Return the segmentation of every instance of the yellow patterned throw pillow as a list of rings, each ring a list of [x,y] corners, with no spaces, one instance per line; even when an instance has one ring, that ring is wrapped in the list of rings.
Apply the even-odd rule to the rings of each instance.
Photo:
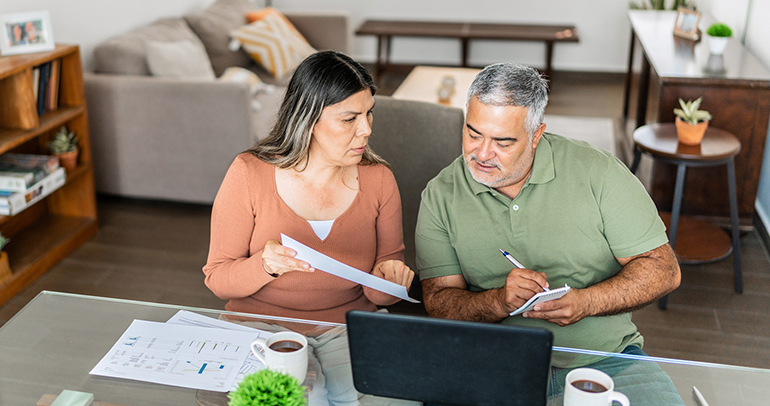
[[[262,66],[276,78],[281,78],[292,71],[308,56],[316,51],[290,22],[279,12],[271,7],[263,11],[259,19],[252,23],[238,28],[232,31],[231,35],[254,60]]]

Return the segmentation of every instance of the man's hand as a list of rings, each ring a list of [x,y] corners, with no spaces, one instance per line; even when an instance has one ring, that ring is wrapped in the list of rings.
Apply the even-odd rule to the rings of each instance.
[[[578,289],[572,289],[561,298],[536,305],[533,311],[523,313],[523,317],[542,319],[546,321],[551,322],[563,327],[574,323],[589,315],[590,297],[584,290]]]
[[[523,305],[533,296],[548,287],[547,277],[544,273],[526,269],[514,268],[507,276],[505,284],[503,288],[499,290],[500,298],[500,302],[504,310],[509,313],[516,310]]]

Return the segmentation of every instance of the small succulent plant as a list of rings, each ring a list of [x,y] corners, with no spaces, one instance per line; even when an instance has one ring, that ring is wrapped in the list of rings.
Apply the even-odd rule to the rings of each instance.
[[[0,234],[0,252],[10,241],[10,239]]]
[[[305,406],[307,403],[305,397],[305,390],[295,378],[279,372],[267,369],[262,369],[256,373],[247,375],[237,388],[237,389],[229,394],[229,406]]]
[[[702,97],[692,101],[684,102],[680,97],[679,103],[682,108],[675,108],[673,111],[676,116],[692,125],[697,125],[699,122],[711,120],[712,116],[708,111],[702,110],[698,110],[702,101]]]
[[[74,132],[69,132],[63,125],[60,130],[56,134],[53,140],[48,143],[48,148],[55,154],[60,154],[68,152],[73,151],[77,148],[77,144],[78,138],[76,137]]]

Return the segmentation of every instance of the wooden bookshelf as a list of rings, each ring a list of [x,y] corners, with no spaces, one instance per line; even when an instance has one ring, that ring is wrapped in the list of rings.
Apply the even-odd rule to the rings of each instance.
[[[12,241],[3,249],[8,253],[12,274],[10,278],[0,282],[0,306],[95,234],[97,230],[97,215],[91,149],[80,54],[77,45],[57,45],[54,51],[22,55],[0,57],[0,150],[0,154],[8,152],[38,154],[49,154],[46,145],[62,125],[78,135],[79,156],[77,169],[67,173],[66,184],[44,199],[14,216],[0,216],[0,232]],[[33,68],[58,59],[61,65],[58,102],[58,109],[38,117],[33,86]]]

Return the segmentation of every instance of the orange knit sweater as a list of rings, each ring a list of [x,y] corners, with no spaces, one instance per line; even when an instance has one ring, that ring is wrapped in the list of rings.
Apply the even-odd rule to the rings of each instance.
[[[274,167],[247,153],[237,156],[226,175],[216,197],[212,212],[210,245],[207,263],[203,268],[206,284],[218,297],[229,300],[225,309],[233,311],[344,323],[344,315],[349,310],[376,310],[376,306],[367,299],[361,286],[318,270],[312,273],[290,272],[274,279],[263,270],[261,255],[266,242],[272,239],[280,241],[281,232],[310,247],[358,269],[370,272],[376,263],[392,259],[403,260],[403,241],[400,198],[395,180],[389,169],[382,165],[359,165],[359,191],[350,207],[336,219],[326,240],[320,240],[306,220],[298,216],[283,202],[276,190]]]

